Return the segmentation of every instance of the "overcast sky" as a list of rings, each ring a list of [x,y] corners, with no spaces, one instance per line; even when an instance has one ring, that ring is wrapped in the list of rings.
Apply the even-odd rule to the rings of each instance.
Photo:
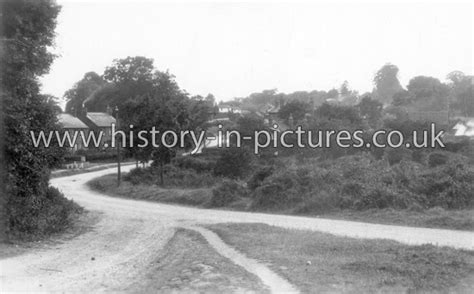
[[[158,2],[62,1],[58,1],[63,7],[58,19],[55,53],[60,55],[52,65],[50,73],[42,78],[44,92],[60,97],[89,70],[101,74],[113,59],[139,55],[153,58],[159,70],[170,70],[181,87],[192,95],[213,93],[218,101],[246,96],[251,93],[274,88],[286,93],[301,90],[328,90],[348,80],[350,87],[361,92],[371,91],[373,74],[388,61],[400,67],[400,79],[404,87],[414,75],[429,75],[443,80],[449,72],[457,69],[472,75],[473,67],[473,5],[466,2],[462,4],[414,4],[407,2],[395,4],[301,3],[297,4],[245,3],[183,3],[167,4]]]

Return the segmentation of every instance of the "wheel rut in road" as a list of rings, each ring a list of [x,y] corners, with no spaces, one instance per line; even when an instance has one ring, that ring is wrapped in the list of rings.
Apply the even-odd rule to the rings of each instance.
[[[229,259],[249,272],[255,275],[269,288],[272,293],[299,293],[298,289],[287,281],[287,280],[281,277],[266,266],[253,259],[252,260],[228,245],[215,233],[202,227],[191,226],[186,228],[200,233],[213,248],[221,255]]]

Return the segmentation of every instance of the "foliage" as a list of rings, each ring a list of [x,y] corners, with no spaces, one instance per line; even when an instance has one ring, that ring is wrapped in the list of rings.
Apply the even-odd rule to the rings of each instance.
[[[451,103],[452,107],[460,112],[463,116],[474,116],[474,101],[473,76],[468,76],[463,73],[459,71],[455,71],[450,73],[447,77],[451,82],[450,86],[451,90],[451,95],[453,99]]]
[[[238,181],[228,179],[223,181],[212,190],[213,195],[209,204],[210,207],[222,207],[227,206],[233,202],[247,195],[247,191]]]
[[[427,208],[438,206],[450,209],[469,208],[473,206],[474,190],[474,171],[457,156],[450,156],[446,163],[433,168],[406,159],[390,166],[383,161],[377,160],[365,154],[355,156],[346,156],[325,162],[306,160],[306,164],[294,165],[288,165],[275,171],[264,179],[252,193],[254,207],[268,209],[295,209],[299,212],[325,212],[341,209],[355,209],[362,210],[374,208],[379,209],[387,208],[404,209],[411,207]]]
[[[119,107],[119,121],[122,129],[127,135],[133,130],[133,138],[126,138],[137,143],[133,146],[126,146],[127,150],[139,161],[145,162],[153,158],[157,164],[165,164],[169,162],[176,150],[170,150],[161,144],[160,135],[167,130],[178,132],[182,130],[201,130],[212,113],[215,100],[211,93],[206,97],[196,96],[189,98],[186,92],[180,89],[173,76],[168,72],[162,72],[155,69],[153,59],[140,56],[129,57],[121,59],[115,59],[112,65],[107,67],[103,75],[104,84],[91,95],[85,102],[88,109],[98,111],[104,111],[106,106]],[[192,147],[190,136],[185,136],[185,142],[177,142],[183,144],[187,150]],[[141,130],[149,131],[154,129],[158,135],[154,135],[150,132],[140,134]]]
[[[73,87],[64,94],[64,98],[66,98],[67,102],[66,106],[65,111],[72,114],[78,114],[82,109],[84,102],[96,91],[102,87],[105,83],[101,76],[94,72],[87,72],[81,80],[76,83]]]
[[[428,155],[428,164],[430,167],[434,167],[445,164],[447,163],[449,158],[447,154],[444,152],[433,152]]]
[[[245,148],[231,147],[233,148],[225,148],[222,152],[216,163],[214,170],[214,175],[227,177],[230,178],[241,178],[245,177],[248,173],[253,159],[253,154]]]
[[[45,193],[39,196],[33,195],[30,197],[11,197],[7,211],[10,216],[9,222],[11,236],[23,239],[35,239],[55,233],[59,232],[70,226],[73,214],[83,210],[71,200],[66,199],[56,188],[51,187],[47,187]]]
[[[373,100],[370,96],[366,96],[362,98],[360,102],[357,106],[360,112],[360,115],[367,120],[369,125],[373,128],[375,128],[379,126],[382,116],[382,114],[383,104],[376,100]]]
[[[305,115],[310,108],[310,106],[308,103],[296,100],[292,100],[283,105],[280,110],[278,114],[280,118],[281,118],[287,122],[289,122],[290,115],[293,118],[295,122],[300,121],[304,119]]]
[[[190,156],[180,156],[182,157],[177,157],[173,160],[173,164],[178,167],[182,169],[192,169],[199,173],[206,172],[212,172],[214,168],[215,164],[215,162],[209,160],[202,157]]]
[[[52,1],[45,0],[37,1],[21,1],[1,1],[3,28],[1,37],[4,51],[0,58],[1,82],[5,138],[4,144],[5,148],[5,168],[7,172],[5,189],[8,196],[7,209],[8,230],[11,234],[23,236],[27,234],[44,235],[55,231],[67,223],[66,216],[71,210],[73,205],[68,202],[58,193],[48,188],[49,169],[61,162],[63,151],[56,147],[50,148],[34,148],[29,131],[37,132],[42,131],[47,132],[60,129],[56,122],[57,106],[51,97],[39,93],[38,77],[48,72],[54,56],[48,49],[53,45],[56,20],[60,7]],[[54,216],[55,211],[58,215]]]
[[[417,110],[426,111],[436,111],[447,110],[447,106],[449,93],[449,87],[441,82],[437,79],[432,77],[420,76],[412,78],[407,86],[408,92],[412,95],[411,102],[411,107]]]
[[[157,185],[163,187],[197,188],[204,187],[208,187],[212,186],[220,180],[214,177],[208,172],[203,172],[199,173],[192,169],[182,169],[172,165],[164,165],[163,167],[159,167],[137,168],[132,170],[124,176],[124,180],[130,182],[134,185],[142,184],[153,185]],[[164,176],[164,185],[161,181],[161,176]]]
[[[388,63],[383,66],[376,74],[373,79],[374,85],[374,94],[376,99],[383,103],[387,104],[391,102],[395,93],[396,93],[402,90],[402,88],[398,79],[398,74],[399,70],[397,66]]]
[[[272,166],[265,166],[255,171],[255,172],[248,181],[247,185],[249,189],[254,190],[259,187],[264,180],[273,173],[274,169]]]

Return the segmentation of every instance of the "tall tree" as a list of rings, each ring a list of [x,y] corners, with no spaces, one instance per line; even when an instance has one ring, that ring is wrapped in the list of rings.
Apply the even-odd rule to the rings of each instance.
[[[56,123],[56,108],[49,97],[39,93],[38,77],[48,72],[54,56],[49,50],[53,43],[55,34],[56,18],[61,8],[52,1],[46,0],[31,1],[23,0],[14,1],[0,1],[0,8],[3,31],[1,33],[2,46],[0,86],[3,104],[4,142],[5,162],[1,164],[6,170],[5,190],[8,196],[7,203],[7,223],[9,231],[24,234],[32,233],[40,234],[45,232],[56,224],[49,223],[55,219],[46,218],[39,220],[50,212],[52,205],[56,205],[48,194],[49,168],[56,164],[61,159],[55,148],[34,148],[29,131],[42,131],[47,132],[59,129]],[[56,207],[58,213],[62,213],[60,205]]]
[[[451,82],[450,86],[450,90],[452,99],[452,106],[456,111],[465,116],[474,116],[474,76],[468,76],[463,73],[459,71],[455,71],[448,74],[447,79]]]
[[[373,80],[374,86],[374,94],[375,98],[385,104],[389,104],[392,101],[394,94],[402,90],[402,88],[398,79],[398,74],[399,70],[397,66],[389,63],[386,63],[382,68],[378,70]]]
[[[412,97],[412,107],[418,110],[435,111],[447,110],[449,91],[449,87],[445,84],[441,83],[438,79],[432,77],[422,76],[419,76],[412,78],[407,86],[407,90]]]
[[[290,117],[291,116],[294,120],[294,122],[301,121],[304,119],[306,113],[311,109],[309,104],[307,102],[297,101],[299,100],[294,100],[289,102],[282,106],[278,114],[280,118],[281,118],[287,122]]]
[[[382,116],[383,104],[377,100],[373,100],[370,96],[364,96],[361,100],[359,104],[357,105],[359,109],[361,116],[366,119],[368,123],[372,128],[376,128],[380,123]]]
[[[67,102],[65,110],[69,113],[75,112],[80,110],[85,100],[91,96],[92,94],[103,86],[104,86],[105,82],[100,75],[94,72],[87,72],[81,80],[76,83],[73,87],[64,94],[64,98],[66,98]]]

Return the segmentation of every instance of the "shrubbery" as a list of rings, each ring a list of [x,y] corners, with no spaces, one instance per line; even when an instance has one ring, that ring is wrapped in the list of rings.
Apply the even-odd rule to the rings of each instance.
[[[117,152],[114,150],[105,151],[101,151],[97,149],[81,149],[76,152],[76,155],[84,156],[86,157],[86,161],[92,162],[97,161],[107,161],[114,160],[114,162],[117,158]],[[122,158],[124,158],[126,152],[122,151],[121,152]]]
[[[467,208],[472,207],[474,194],[474,171],[455,157],[446,156],[449,160],[434,169],[409,160],[402,160],[398,163],[391,165],[384,161],[377,160],[365,155],[342,157],[336,160],[315,164],[310,161],[303,165],[295,166],[290,166],[266,177],[258,186],[253,193],[253,206],[260,208],[287,209],[292,207],[301,212],[312,212],[329,211],[335,209],[349,209],[392,208],[403,209],[413,207],[427,208],[438,206],[446,208]],[[258,178],[261,170],[253,176]]]
[[[249,174],[253,156],[250,151],[245,148],[239,148],[236,147],[232,148],[227,148],[223,150],[219,158],[216,163],[214,170],[214,174],[218,176],[222,176],[230,178],[242,178]]]
[[[254,190],[260,186],[264,179],[271,175],[275,169],[271,166],[264,166],[257,170],[251,177],[247,183],[249,189]]]
[[[446,164],[448,160],[448,156],[446,153],[442,152],[434,152],[428,155],[428,165],[431,167],[435,167],[441,165]]]
[[[10,198],[11,203],[8,207],[8,213],[14,217],[10,218],[10,222],[9,226],[11,235],[26,239],[33,239],[42,237],[50,234],[59,232],[68,227],[71,223],[71,219],[74,213],[80,212],[82,209],[71,200],[66,199],[56,188],[48,187],[44,196],[35,196]]]
[[[214,177],[208,172],[203,172],[199,173],[192,169],[182,169],[170,164],[163,166],[163,186],[168,187],[175,187],[196,188],[213,186],[219,180]],[[129,173],[124,176],[124,180],[129,181],[134,185],[141,184],[152,184],[161,185],[160,178],[160,171],[161,167],[152,166],[147,168],[138,168],[132,169]]]
[[[215,164],[215,162],[210,161],[203,158],[192,156],[180,156],[182,157],[177,157],[173,160],[173,164],[180,168],[185,169],[192,169],[199,173],[204,172],[212,172],[214,168]]]
[[[209,205],[212,207],[223,207],[228,205],[243,197],[247,196],[247,191],[245,187],[240,183],[234,180],[224,180],[212,190],[212,197]]]

